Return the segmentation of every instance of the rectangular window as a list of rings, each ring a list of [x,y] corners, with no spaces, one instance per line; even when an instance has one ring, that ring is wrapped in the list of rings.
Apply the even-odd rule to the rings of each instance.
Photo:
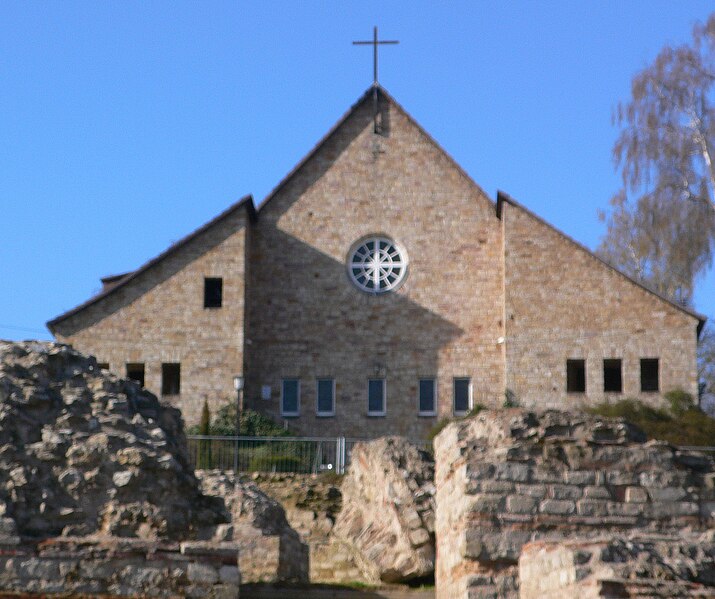
[[[99,362],[97,365],[98,369],[103,370],[109,370],[109,363],[103,362]]]
[[[418,399],[419,405],[419,415],[434,415],[436,412],[436,382],[434,378],[423,378],[419,380],[419,395]]]
[[[162,395],[180,395],[180,363],[162,363]]]
[[[567,363],[566,367],[567,371],[567,393],[585,393],[586,389],[586,373],[585,360],[581,359],[567,359]]]
[[[467,377],[461,377],[459,378],[454,378],[453,385],[453,411],[455,415],[464,415],[472,408],[472,394],[471,379]]]
[[[298,416],[300,408],[299,396],[300,394],[300,381],[297,379],[282,379],[281,396],[281,416]]]
[[[386,390],[385,379],[368,379],[368,415],[379,416],[385,415],[386,411]]]
[[[603,362],[604,386],[604,392],[613,392],[622,393],[622,359],[604,359]]]
[[[335,413],[335,383],[334,379],[317,379],[317,416],[333,416]]]
[[[641,375],[641,392],[659,392],[659,362],[658,358],[640,359]]]
[[[126,376],[127,378],[136,382],[141,386],[144,387],[145,381],[145,367],[144,363],[126,363]]]
[[[217,308],[222,307],[222,298],[223,282],[222,278],[204,278],[204,308]]]

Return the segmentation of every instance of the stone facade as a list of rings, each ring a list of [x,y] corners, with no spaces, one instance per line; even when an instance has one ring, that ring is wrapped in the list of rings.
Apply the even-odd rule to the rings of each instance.
[[[371,88],[255,211],[249,197],[139,270],[108,282],[112,288],[48,324],[54,334],[124,375],[127,363],[145,363],[147,388],[161,393],[161,363],[181,363],[181,395],[173,397],[188,423],[195,423],[205,398],[214,408],[235,398],[231,378],[240,373],[246,376],[245,405],[282,420],[299,433],[369,438],[392,433],[421,439],[438,419],[453,416],[454,378],[469,378],[470,404],[502,405],[507,388],[527,406],[543,400],[547,405],[580,404],[604,399],[601,358],[622,358],[624,395],[639,395],[639,358],[659,358],[661,391],[677,387],[696,391],[695,343],[699,317],[645,291],[509,200],[494,203],[384,90]],[[360,290],[351,282],[346,262],[354,243],[368,235],[382,235],[402,246],[410,263],[405,281],[393,291],[375,295]],[[565,372],[567,358],[586,358],[587,392],[574,398],[566,393]],[[222,277],[224,300],[222,308],[203,308],[203,278]],[[372,378],[385,379],[385,414],[368,415],[368,380]],[[281,400],[283,379],[300,380],[298,416],[283,414]],[[317,379],[334,380],[334,415],[317,415]],[[435,379],[435,410],[418,413],[419,380]],[[377,130],[372,94],[378,96]]]

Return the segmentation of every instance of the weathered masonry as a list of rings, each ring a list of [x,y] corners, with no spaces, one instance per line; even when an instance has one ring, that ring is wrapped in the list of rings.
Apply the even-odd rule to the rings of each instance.
[[[250,195],[137,270],[103,279],[104,289],[95,297],[47,323],[56,337],[96,356],[108,369],[132,378],[177,403],[189,423],[196,422],[204,399],[214,408],[235,398],[233,376],[245,376],[245,405],[286,421],[297,432],[366,437],[394,434],[420,437],[440,418],[469,411],[474,404],[500,405],[508,391],[524,406],[576,407],[626,395],[656,402],[660,393],[677,387],[696,394],[696,339],[705,319],[635,283],[504,194],[494,202],[381,86],[373,86],[256,209]]]

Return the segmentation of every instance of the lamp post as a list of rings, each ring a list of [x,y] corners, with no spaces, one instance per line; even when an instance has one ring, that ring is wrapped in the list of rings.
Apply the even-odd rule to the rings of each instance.
[[[233,380],[234,388],[237,392],[236,403],[236,444],[234,454],[234,470],[236,481],[238,481],[239,451],[239,442],[238,437],[240,434],[240,425],[243,408],[243,400],[244,377],[241,375],[234,375]]]

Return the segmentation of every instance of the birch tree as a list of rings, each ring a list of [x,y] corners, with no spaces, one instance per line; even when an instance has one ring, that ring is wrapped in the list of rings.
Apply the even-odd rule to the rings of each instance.
[[[715,13],[704,23],[694,26],[692,42],[678,47],[665,46],[652,63],[633,78],[630,101],[618,105],[613,119],[621,129],[613,150],[614,161],[622,176],[623,188],[611,199],[610,210],[601,216],[607,222],[607,231],[598,250],[604,258],[652,287],[657,291],[685,304],[691,303],[694,283],[711,265],[715,238]]]

